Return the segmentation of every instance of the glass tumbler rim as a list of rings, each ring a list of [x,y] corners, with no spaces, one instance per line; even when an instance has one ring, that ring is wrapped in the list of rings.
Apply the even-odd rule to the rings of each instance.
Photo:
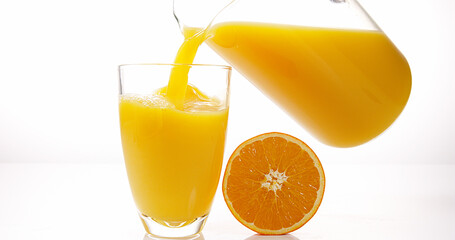
[[[217,64],[193,64],[175,63],[130,63],[126,64],[121,64],[117,67],[120,69],[125,67],[144,66],[166,66],[170,67],[175,66],[181,66],[200,67],[213,67],[223,69],[230,71],[232,70],[232,67],[227,65]]]

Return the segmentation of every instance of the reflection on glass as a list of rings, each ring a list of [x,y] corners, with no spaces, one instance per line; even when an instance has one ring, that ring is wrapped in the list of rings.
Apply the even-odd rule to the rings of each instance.
[[[184,238],[177,238],[180,240],[205,240],[205,239],[202,233],[200,233],[193,236],[191,236]],[[160,238],[154,237],[148,234],[145,234],[143,238],[143,240],[170,240],[170,238]]]
[[[289,234],[283,235],[279,235],[275,236],[271,235],[262,235],[256,234],[244,239],[247,240],[299,240],[298,238],[294,236]]]

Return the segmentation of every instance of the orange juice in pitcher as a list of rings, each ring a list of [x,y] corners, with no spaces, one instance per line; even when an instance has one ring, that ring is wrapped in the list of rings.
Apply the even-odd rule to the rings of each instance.
[[[352,147],[368,142],[389,127],[399,115],[405,106],[409,97],[411,88],[411,73],[407,61],[386,35],[380,29],[355,0],[290,0],[278,1],[236,0],[220,12],[208,26],[197,31],[184,20],[179,22],[186,37],[187,49],[191,42],[205,42],[236,69],[315,137],[326,144],[339,147]],[[193,44],[192,50],[180,51],[178,59],[187,54],[194,58],[198,44]],[[175,7],[182,3],[176,2]]]

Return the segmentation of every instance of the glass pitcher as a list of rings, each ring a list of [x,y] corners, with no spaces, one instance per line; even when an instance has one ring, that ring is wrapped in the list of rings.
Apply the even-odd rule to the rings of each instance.
[[[174,0],[174,13],[182,31],[189,29],[197,29],[204,30],[205,42],[209,46],[308,131],[323,143],[338,147],[351,147],[365,143],[377,136],[390,126],[403,110],[409,98],[411,87],[411,73],[406,59],[359,4],[354,0],[236,0],[232,1],[198,0]]]

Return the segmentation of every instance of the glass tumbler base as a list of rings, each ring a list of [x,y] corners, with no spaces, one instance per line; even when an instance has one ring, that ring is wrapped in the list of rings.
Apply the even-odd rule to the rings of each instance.
[[[139,215],[145,229],[150,236],[150,237],[167,238],[177,238],[195,236],[202,231],[207,219],[208,215],[203,216],[195,219],[191,221],[174,223],[174,222],[158,221],[146,215],[139,213]]]

